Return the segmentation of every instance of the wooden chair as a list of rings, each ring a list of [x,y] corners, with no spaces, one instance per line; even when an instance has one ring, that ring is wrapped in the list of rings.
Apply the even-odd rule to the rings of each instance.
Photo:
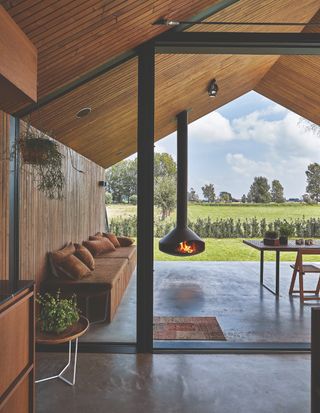
[[[302,303],[307,300],[320,300],[319,294],[320,290],[320,267],[316,266],[312,264],[303,264],[303,255],[313,255],[320,254],[320,249],[313,249],[301,248],[297,254],[296,260],[294,265],[291,265],[293,271],[289,294],[292,295],[299,292],[301,304]],[[319,274],[317,286],[315,290],[304,290],[304,280],[303,276],[309,273],[317,273]],[[299,290],[294,290],[296,279],[299,273]],[[305,296],[305,293],[311,293],[315,295],[309,296],[311,295]]]

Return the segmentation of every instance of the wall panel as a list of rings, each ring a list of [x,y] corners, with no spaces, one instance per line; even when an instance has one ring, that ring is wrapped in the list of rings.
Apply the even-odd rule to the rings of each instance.
[[[31,165],[25,165],[21,168],[20,183],[20,279],[35,279],[38,286],[47,273],[47,252],[61,248],[67,241],[80,242],[88,238],[88,236],[104,228],[105,211],[104,206],[104,188],[99,186],[98,182],[104,179],[104,169],[63,145],[59,143],[61,151],[64,155],[64,169],[66,182],[65,189],[65,198],[61,200],[50,200],[42,193],[37,190],[30,171]]]
[[[9,271],[9,129],[10,119],[8,115],[0,110],[0,154],[1,158],[0,175],[0,181],[1,185],[0,192],[0,279],[8,279]]]

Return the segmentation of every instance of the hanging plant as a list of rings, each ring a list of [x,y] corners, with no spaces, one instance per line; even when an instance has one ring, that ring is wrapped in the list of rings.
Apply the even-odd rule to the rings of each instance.
[[[30,164],[30,169],[29,170],[35,180],[38,190],[42,191],[49,199],[62,199],[65,180],[62,168],[62,162],[64,155],[59,151],[59,147],[57,142],[50,138],[45,133],[34,128],[28,123],[17,140],[13,152],[15,153],[19,152],[21,155],[22,166],[25,164]]]

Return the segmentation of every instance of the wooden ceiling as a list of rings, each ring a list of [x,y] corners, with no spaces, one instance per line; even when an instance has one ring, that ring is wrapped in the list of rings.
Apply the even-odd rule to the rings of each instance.
[[[39,93],[42,97],[117,55],[158,34],[166,28],[151,25],[160,16],[176,19],[186,19],[218,1],[159,1],[141,1],[41,0],[10,0],[2,1],[11,15],[39,49]],[[160,139],[175,130],[175,115],[182,110],[191,108],[190,121],[197,119],[253,89],[310,119],[319,123],[319,57],[240,56],[230,55],[157,55],[156,60],[156,108],[155,139]],[[32,123],[41,129],[52,130],[57,139],[105,168],[111,165],[136,151],[137,98],[137,59],[132,59],[45,106],[32,116]],[[310,21],[319,9],[319,0],[241,0],[215,14],[208,20],[261,21]],[[275,31],[275,27],[205,26],[194,26],[187,30],[196,31]],[[220,85],[217,99],[210,99],[206,92],[209,81],[215,77]],[[77,119],[76,114],[81,108],[91,106],[92,112],[84,119]],[[281,31],[300,31],[299,27],[282,27]],[[290,77],[287,73],[292,73],[292,80],[285,85],[283,78]],[[308,88],[304,88],[304,83],[308,83]]]
[[[1,3],[38,49],[39,66],[38,75],[38,86],[39,98],[66,84],[123,52],[130,50],[149,39],[168,29],[164,26],[156,26],[151,24],[163,16],[174,19],[187,19],[219,1],[217,0],[54,0],[2,0]]]

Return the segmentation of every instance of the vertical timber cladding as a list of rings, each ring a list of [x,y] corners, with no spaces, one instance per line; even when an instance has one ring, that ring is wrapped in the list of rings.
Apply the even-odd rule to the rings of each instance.
[[[98,231],[104,230],[105,220],[104,193],[104,187],[99,186],[98,182],[104,180],[104,169],[76,152],[59,143],[59,149],[65,157],[63,163],[66,181],[63,200],[49,200],[42,192],[38,191],[28,170],[29,165],[24,165],[20,171],[20,279],[35,279],[37,288],[47,273],[47,253],[62,247],[68,242],[81,242]]]
[[[0,175],[0,182],[1,186],[0,191],[0,280],[8,279],[9,273],[9,190],[10,164],[9,157],[10,149],[9,151],[10,143],[9,137],[10,129],[10,116],[4,112],[0,110],[0,154],[1,158]]]

